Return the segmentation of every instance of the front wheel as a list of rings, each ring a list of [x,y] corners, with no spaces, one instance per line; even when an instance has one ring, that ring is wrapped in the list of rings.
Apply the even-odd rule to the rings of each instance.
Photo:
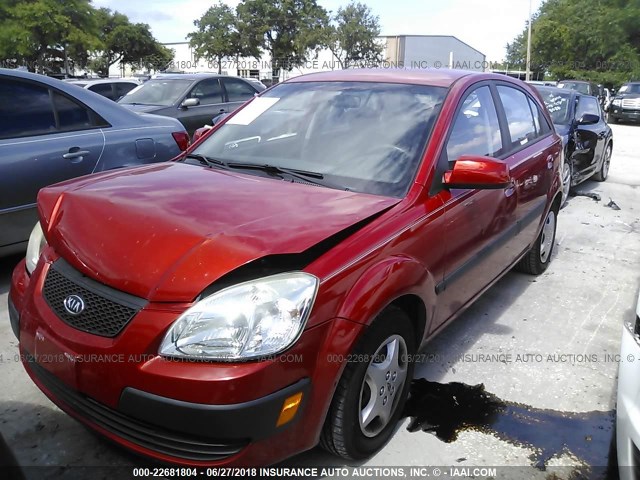
[[[605,151],[602,163],[600,170],[593,175],[593,179],[601,182],[606,180],[608,176],[612,152],[612,148],[611,144],[608,144]]]
[[[411,360],[416,348],[415,335],[409,318],[405,312],[398,308],[392,306],[386,308],[366,331],[354,351],[349,355],[348,362],[337,388],[323,428],[320,444],[322,448],[343,458],[356,460],[369,457],[377,451],[389,440],[400,417],[409,391],[414,366]]]
[[[522,272],[534,275],[538,275],[542,273],[547,269],[550,262],[555,241],[557,213],[553,207],[548,213],[546,217],[541,231],[533,246],[525,256],[520,261],[516,266],[516,269]]]
[[[618,122],[617,118],[610,113],[608,113],[607,116],[607,123],[614,124],[618,123]]]

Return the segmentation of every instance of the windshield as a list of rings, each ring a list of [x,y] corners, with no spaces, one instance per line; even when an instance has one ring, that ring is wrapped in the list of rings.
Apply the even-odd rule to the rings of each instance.
[[[581,82],[562,82],[557,84],[558,88],[564,88],[573,90],[590,96],[589,88],[589,84]]]
[[[125,104],[159,105],[166,106],[172,105],[184,94],[187,89],[193,82],[192,80],[182,79],[157,79],[155,80],[150,80],[127,93],[118,103]]]
[[[624,85],[620,88],[619,93],[630,94],[640,94],[640,83],[636,83],[632,84],[628,84]]]
[[[414,177],[439,108],[447,91],[440,87],[394,84],[343,82],[305,82],[279,85],[261,97],[257,97],[196,149],[195,153],[222,160],[233,167],[233,163],[268,165],[285,169],[296,169],[320,174],[323,180],[316,183],[352,191],[398,197],[404,196]],[[242,170],[246,173],[260,174],[259,171]]]
[[[541,88],[537,88],[551,116],[553,123],[557,125],[565,125],[569,123],[570,119],[570,112],[569,103],[572,95],[568,92],[567,93],[559,92],[556,89],[552,90]]]

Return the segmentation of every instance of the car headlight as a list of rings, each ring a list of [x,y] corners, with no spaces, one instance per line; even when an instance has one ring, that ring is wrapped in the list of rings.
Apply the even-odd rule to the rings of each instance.
[[[47,243],[42,230],[40,223],[38,222],[33,229],[29,238],[26,256],[26,268],[28,273],[31,274],[35,269],[42,252]]]
[[[622,102],[622,100],[620,99],[614,99],[612,103],[615,106],[621,106]]]
[[[257,279],[226,288],[199,301],[172,324],[160,345],[159,354],[164,356],[222,361],[245,360],[274,355],[288,348],[299,338],[311,310],[318,287],[318,277],[302,272],[290,272]]]

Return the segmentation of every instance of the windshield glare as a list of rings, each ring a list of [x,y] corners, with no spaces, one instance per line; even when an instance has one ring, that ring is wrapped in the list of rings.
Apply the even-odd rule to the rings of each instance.
[[[184,94],[188,87],[192,84],[192,80],[180,79],[158,79],[154,80],[150,80],[132,90],[123,97],[118,103],[127,104],[157,105],[168,106],[173,104]]]
[[[571,96],[568,92],[567,94],[557,92],[556,90],[547,90],[539,87],[539,92],[551,116],[553,123],[557,125],[564,125],[569,123],[569,103]]]
[[[440,106],[446,94],[446,88],[427,86],[354,82],[300,82],[280,85],[254,100],[226,123],[193,152],[231,163],[235,162],[274,166],[320,173],[327,185],[359,192],[398,197],[404,196],[413,180]],[[243,169],[243,173],[261,173]]]
[[[639,94],[640,92],[640,83],[636,84],[628,84],[624,85],[620,88],[619,93],[632,94]]]

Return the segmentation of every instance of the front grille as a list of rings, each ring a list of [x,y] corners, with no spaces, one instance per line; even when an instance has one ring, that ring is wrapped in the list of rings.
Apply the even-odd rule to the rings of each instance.
[[[36,362],[30,354],[27,358],[31,369],[34,374],[51,393],[70,407],[78,414],[97,425],[121,438],[153,451],[178,458],[197,461],[215,461],[224,459],[239,452],[247,445],[249,441],[238,441],[230,442],[197,437],[165,429],[159,426],[140,421],[110,408],[68,387]]]
[[[145,300],[129,295],[106,286],[84,276],[61,259],[54,263],[48,271],[43,290],[43,295],[47,303],[54,313],[63,321],[74,328],[89,333],[106,337],[113,337],[119,334],[129,322],[146,304]],[[65,299],[73,295],[80,297],[84,303],[84,310],[75,315],[68,312],[65,306]]]
[[[622,102],[622,106],[623,108],[632,109],[640,109],[640,98],[636,99],[623,99]]]

